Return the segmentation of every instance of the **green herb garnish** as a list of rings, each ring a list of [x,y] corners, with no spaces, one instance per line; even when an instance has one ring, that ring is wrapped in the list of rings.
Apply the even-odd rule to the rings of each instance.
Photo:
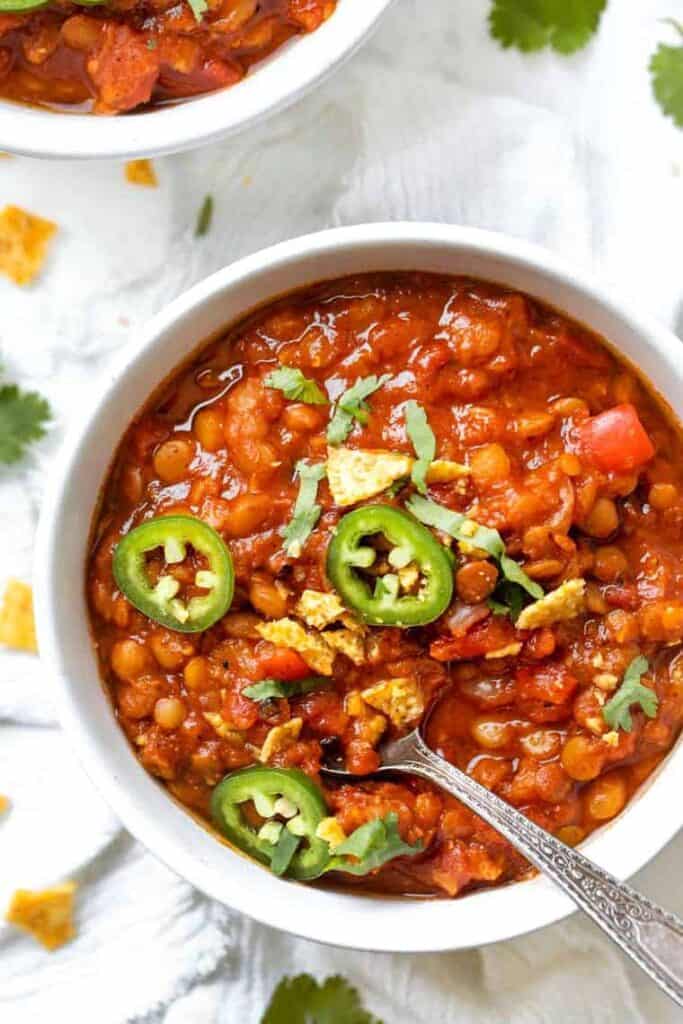
[[[204,0],[188,0],[188,3],[194,15],[195,19],[199,24],[202,20],[203,15],[208,9],[208,3]]]
[[[300,369],[286,366],[282,366],[267,375],[264,380],[264,386],[282,391],[287,399],[315,405],[328,404],[327,397],[315,381],[304,376]]]
[[[327,428],[327,440],[332,445],[340,445],[345,441],[353,426],[355,421],[364,425],[368,419],[369,411],[366,399],[373,394],[389,380],[392,375],[386,374],[379,377],[373,375],[366,378],[361,378],[338,398],[333,416]]]
[[[426,474],[435,457],[436,451],[436,442],[434,434],[429,424],[424,408],[416,402],[412,400],[406,403],[405,412],[407,432],[415,450],[417,458],[413,465],[411,479],[414,485],[421,494],[427,494]]]
[[[52,418],[49,403],[37,392],[23,392],[14,384],[0,384],[0,463],[11,464],[20,460],[31,443],[40,439],[45,435],[47,422]]]
[[[413,856],[423,849],[421,842],[413,846],[403,841],[398,830],[398,816],[394,811],[381,818],[375,819],[359,827],[335,850],[335,854],[327,870],[337,870],[360,876],[365,875],[398,856]],[[350,856],[354,860],[346,860]]]
[[[294,506],[292,519],[282,531],[285,542],[285,551],[291,557],[300,557],[303,546],[319,519],[321,512],[321,506],[316,503],[318,482],[326,476],[326,468],[324,463],[310,465],[305,460],[300,460],[295,466],[295,474],[300,480],[299,492]]]
[[[605,721],[612,729],[621,729],[627,732],[631,731],[633,726],[630,707],[638,704],[648,718],[655,718],[658,707],[658,698],[655,692],[640,682],[642,675],[648,671],[649,667],[648,659],[641,655],[633,659],[626,670],[620,687],[602,709],[602,714]]]
[[[259,682],[252,684],[241,691],[243,695],[254,701],[260,702],[276,698],[285,699],[306,694],[314,690],[331,688],[331,680],[325,677],[314,676],[299,680],[289,681],[284,681],[273,679],[265,679]]]
[[[286,977],[279,983],[259,1024],[382,1024],[382,1022],[364,1009],[357,991],[341,976],[331,976],[319,984],[310,974],[303,974],[293,977]]]
[[[198,214],[195,231],[195,237],[201,237],[207,234],[210,228],[213,215],[214,203],[212,195],[206,195]]]
[[[649,67],[651,74],[652,87],[656,99],[665,115],[670,116],[679,128],[683,128],[683,45],[675,46],[660,44],[651,59]],[[683,38],[683,26],[673,19],[667,19],[679,34]]]
[[[571,54],[585,46],[597,30],[608,0],[494,0],[489,15],[490,34],[505,48],[515,47],[524,52],[536,51],[548,46],[562,54]]]

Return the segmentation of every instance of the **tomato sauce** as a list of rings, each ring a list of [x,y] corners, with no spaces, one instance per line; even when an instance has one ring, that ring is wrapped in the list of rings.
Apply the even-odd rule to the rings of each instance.
[[[368,275],[327,283],[278,301],[231,329],[176,373],[132,424],[118,450],[97,519],[87,581],[94,639],[119,722],[145,768],[192,810],[207,817],[211,790],[227,772],[254,762],[271,727],[298,717],[302,734],[272,758],[275,765],[301,768],[323,787],[329,807],[347,834],[363,823],[395,810],[402,838],[425,847],[420,856],[397,858],[361,884],[383,892],[446,896],[525,877],[531,868],[505,840],[457,801],[417,778],[332,785],[319,779],[320,762],[334,752],[359,776],[376,768],[378,739],[398,734],[395,727],[349,699],[375,682],[394,678],[415,680],[427,703],[440,695],[427,732],[432,748],[571,845],[617,815],[674,744],[683,720],[683,473],[679,428],[639,378],[592,332],[525,295],[464,278],[405,273]],[[324,564],[331,533],[346,510],[337,507],[324,480],[317,491],[323,514],[298,557],[286,556],[280,531],[290,521],[298,487],[292,470],[299,459],[324,460],[330,407],[289,400],[263,380],[279,364],[298,368],[333,400],[359,378],[382,373],[390,378],[371,398],[367,423],[355,425],[346,443],[350,448],[412,453],[401,409],[411,399],[423,405],[436,438],[438,457],[468,464],[467,480],[430,485],[430,498],[502,533],[509,554],[547,593],[569,580],[585,579],[585,607],[572,618],[522,631],[487,604],[497,575],[483,553],[458,552],[453,600],[445,615],[423,628],[370,628],[363,664],[336,656],[331,689],[256,704],[241,691],[264,677],[297,678],[305,669],[298,654],[260,639],[258,623],[290,616],[303,589],[330,590]],[[236,574],[235,598],[228,614],[203,634],[181,634],[162,628],[136,611],[115,586],[111,554],[124,532],[152,516],[172,513],[196,515],[219,531],[230,547]],[[636,656],[645,656],[658,705],[653,718],[633,704],[631,730],[610,727],[602,713]],[[604,414],[624,425],[624,444],[601,446]],[[400,505],[402,496],[386,493],[372,500]],[[230,734],[216,732],[215,721],[229,722]]]
[[[264,59],[296,34],[314,31],[333,13],[337,0],[208,0],[208,9],[198,18],[185,0],[110,0],[98,6],[56,1],[27,13],[0,14],[0,94],[15,101],[82,112],[115,114],[161,104],[227,87],[241,80],[252,65]]]

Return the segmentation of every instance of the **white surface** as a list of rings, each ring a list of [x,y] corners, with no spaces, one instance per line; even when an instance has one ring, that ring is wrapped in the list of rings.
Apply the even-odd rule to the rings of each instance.
[[[179,151],[227,137],[288,106],[335,70],[361,45],[393,0],[338,0],[334,23],[326,22],[315,32],[293,38],[259,66],[259,74],[250,74],[230,89],[199,96],[190,101],[166,106],[159,110],[112,118],[77,114],[56,118],[48,111],[0,100],[0,150],[37,157],[119,159]]]
[[[307,938],[386,953],[470,948],[520,935],[559,919],[574,908],[545,878],[473,894],[454,905],[448,901],[370,900],[347,893],[285,885],[258,865],[227,851],[177,805],[136,763],[99,687],[97,664],[91,644],[82,581],[88,554],[87,531],[72,530],[71,524],[94,515],[101,486],[113,453],[133,414],[157,387],[164,368],[177,366],[194,347],[252,309],[288,292],[336,275],[408,268],[425,272],[469,274],[529,292],[618,342],[625,356],[637,362],[679,416],[683,416],[683,371],[678,338],[650,318],[632,311],[625,296],[613,296],[544,249],[496,233],[447,225],[404,222],[337,228],[281,243],[231,264],[177,298],[138,332],[96,394],[90,397],[64,443],[43,498],[34,572],[38,637],[43,667],[53,685],[61,722],[83,766],[125,826],[158,857],[208,895],[262,922]],[[683,784],[683,743],[663,766],[656,784],[648,785],[614,824],[590,837],[585,850],[598,864],[620,877],[629,876],[661,848],[680,827],[683,814],[675,811]]]
[[[53,217],[63,225],[48,271],[38,286],[25,294],[0,281],[3,353],[12,375],[49,393],[59,417],[58,429],[27,470],[0,477],[3,547],[0,576],[30,573],[31,539],[22,510],[33,511],[47,464],[80,393],[93,386],[127,336],[126,318],[137,322],[208,271],[260,245],[329,224],[398,217],[439,219],[501,229],[544,244],[612,280],[666,321],[675,325],[680,298],[681,180],[683,137],[661,117],[650,96],[645,66],[672,5],[664,0],[646,6],[612,0],[599,40],[575,59],[502,53],[485,35],[485,0],[401,1],[365,52],[297,108],[230,143],[158,163],[163,186],[156,192],[125,186],[119,166],[44,165],[23,160],[0,163],[2,197]],[[168,1003],[198,975],[213,977],[173,1006],[168,1022],[256,1022],[269,990],[284,970],[344,971],[368,992],[368,1003],[391,1024],[413,1021],[674,1021],[676,1012],[645,983],[638,983],[636,1005],[617,956],[578,919],[522,940],[477,952],[423,957],[350,954],[283,937],[206,906],[147,855],[135,857],[128,840],[113,837],[116,825],[83,783],[68,784],[67,768],[47,772],[57,785],[46,788],[39,745],[45,730],[2,725],[2,791],[21,795],[22,810],[0,825],[0,838],[22,852],[37,842],[45,854],[40,867],[23,856],[2,859],[4,886],[37,885],[63,872],[68,842],[74,870],[84,861],[80,937],[72,946],[50,957],[7,930],[0,933],[0,1015],[13,1024],[43,1018],[93,1019],[114,1024]],[[31,659],[3,656],[0,713],[6,721],[50,721],[49,685]],[[680,838],[636,880],[652,895],[680,911]],[[219,204],[212,233],[200,243],[191,238],[197,209],[208,190]],[[142,986],[143,968],[152,963],[153,980]],[[46,817],[46,802],[69,810]]]

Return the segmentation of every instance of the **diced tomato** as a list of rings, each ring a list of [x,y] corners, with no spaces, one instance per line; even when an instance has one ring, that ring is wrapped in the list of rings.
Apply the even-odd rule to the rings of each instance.
[[[589,419],[581,426],[579,434],[579,443],[581,451],[596,467],[605,472],[626,473],[635,470],[651,459],[655,453],[654,447],[643,426],[633,405],[629,404],[622,404]]]
[[[503,649],[520,637],[508,619],[490,617],[483,623],[477,624],[463,636],[450,638],[444,637],[439,638],[430,645],[430,656],[439,661],[463,660],[482,656],[495,651]]]
[[[313,673],[303,658],[296,652],[287,648],[274,648],[271,652],[262,654],[259,659],[259,668],[262,678],[272,678],[283,681],[291,681],[305,678]]]
[[[564,665],[559,663],[536,666],[522,667],[516,673],[517,693],[519,700],[537,700],[555,705],[567,703],[571,699],[578,684],[577,680]]]
[[[105,22],[100,48],[87,60],[87,70],[98,92],[100,108],[112,112],[129,110],[149,100],[159,72],[159,56],[147,47],[145,35],[130,29],[127,25]]]

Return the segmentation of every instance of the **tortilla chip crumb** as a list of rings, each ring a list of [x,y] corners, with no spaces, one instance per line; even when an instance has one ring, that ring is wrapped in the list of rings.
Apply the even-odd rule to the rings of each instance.
[[[328,630],[322,633],[325,640],[332,648],[346,656],[356,665],[362,665],[365,661],[365,643],[361,634],[348,629],[342,629],[338,630]]]
[[[516,656],[521,651],[522,643],[515,641],[501,648],[489,652],[485,654],[485,660],[501,659],[507,657]]]
[[[346,609],[336,594],[327,592],[305,589],[302,593],[295,609],[296,615],[304,620],[308,626],[320,630],[341,618],[346,613]]]
[[[548,593],[522,610],[516,622],[516,628],[520,630],[536,629],[573,618],[583,613],[585,600],[585,579],[579,578],[569,580],[563,583],[556,589]]]
[[[259,758],[262,763],[268,762],[273,755],[285,749],[293,744],[298,738],[302,728],[303,722],[302,718],[294,718],[280,726],[276,726],[270,729],[266,737],[260,752]]]
[[[125,166],[125,172],[126,180],[131,184],[150,187],[158,187],[158,181],[153,162],[149,159],[138,159],[127,162]]]
[[[76,932],[73,920],[74,904],[74,895],[77,887],[75,882],[68,882],[49,889],[39,891],[17,890],[13,895],[6,916],[7,922],[16,926],[29,933],[50,951],[56,950],[74,937]]]
[[[362,700],[389,717],[395,727],[400,729],[406,727],[418,719],[424,711],[424,701],[419,683],[414,679],[406,677],[388,679],[377,683],[361,692]]]
[[[10,803],[9,798],[3,795],[0,795],[0,814],[4,813],[9,809]]]
[[[49,241],[58,229],[56,224],[16,206],[8,205],[0,213],[0,271],[16,284],[22,286],[30,284],[39,274],[47,257]]]
[[[27,584],[11,578],[7,583],[0,611],[0,642],[8,647],[34,653],[38,652],[33,611],[32,588]]]
[[[346,840],[347,836],[344,830],[336,817],[328,817],[321,820],[316,830],[316,837],[321,839],[327,842],[332,852]]]
[[[322,675],[331,675],[336,652],[329,646],[320,633],[308,631],[297,622],[289,618],[281,619],[259,623],[256,627],[257,631],[262,638],[280,647],[290,648],[300,654],[309,666],[316,672]]]
[[[203,717],[221,738],[230,739],[242,744],[244,743],[244,739],[240,731],[230,723],[225,721],[220,713],[216,712],[204,712]]]

